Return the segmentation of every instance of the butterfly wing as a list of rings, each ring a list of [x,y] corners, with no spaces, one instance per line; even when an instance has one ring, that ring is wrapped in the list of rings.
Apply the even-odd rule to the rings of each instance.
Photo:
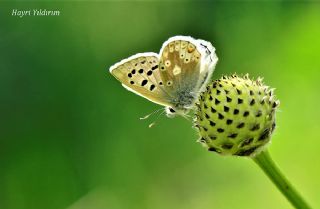
[[[218,58],[215,52],[215,48],[213,47],[211,43],[204,40],[198,39],[197,42],[198,48],[202,55],[202,59],[201,61],[202,65],[200,71],[200,77],[197,84],[197,86],[196,88],[200,91],[198,92],[202,92],[207,84],[210,80],[213,72],[218,61]]]
[[[200,44],[204,43],[209,46],[215,56],[214,49],[210,43],[200,40],[199,41],[187,36],[176,36],[171,38],[163,44],[163,46],[160,52],[160,58],[159,65],[161,78],[164,82],[165,90],[173,99],[172,104],[179,109],[190,108],[193,104],[200,91],[200,88],[206,84],[210,78],[217,60],[209,56],[205,51],[206,48]]]
[[[192,107],[194,102],[198,95],[210,79],[217,61],[215,50],[210,43],[202,40],[196,40],[187,36],[176,36],[167,40],[163,45],[160,51],[160,55],[153,53],[143,53],[132,56],[114,65],[110,68],[110,72],[120,81],[125,88],[153,102],[164,106],[173,107],[179,110],[187,109]]]
[[[110,71],[113,76],[122,83],[125,88],[155,103],[165,106],[171,106],[171,98],[169,94],[163,89],[163,83],[162,79],[160,75],[159,64],[159,59],[157,53],[141,53],[130,57],[110,67]]]

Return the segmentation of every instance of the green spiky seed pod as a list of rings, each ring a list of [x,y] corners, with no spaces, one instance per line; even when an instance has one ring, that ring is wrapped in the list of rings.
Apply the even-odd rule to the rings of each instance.
[[[273,90],[263,84],[262,79],[250,80],[248,75],[241,77],[234,75],[230,77],[224,77],[209,84],[206,90],[200,95],[199,100],[196,104],[197,108],[195,121],[195,125],[198,129],[201,137],[199,141],[207,147],[209,151],[213,151],[223,155],[249,156],[253,156],[263,149],[270,142],[270,138],[275,126],[275,114],[276,110],[279,105],[279,101],[274,97]]]

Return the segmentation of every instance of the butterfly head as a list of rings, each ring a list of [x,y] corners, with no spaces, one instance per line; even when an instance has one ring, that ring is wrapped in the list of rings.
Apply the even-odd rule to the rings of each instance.
[[[167,117],[172,118],[178,115],[183,116],[185,116],[189,111],[189,109],[183,108],[179,108],[179,109],[171,107],[167,107],[165,108]]]

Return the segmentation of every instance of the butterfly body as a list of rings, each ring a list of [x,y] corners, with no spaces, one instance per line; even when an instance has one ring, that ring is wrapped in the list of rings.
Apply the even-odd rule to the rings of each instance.
[[[176,36],[167,40],[163,45],[159,54],[153,53],[140,53],[130,57],[114,65],[110,68],[110,72],[120,81],[125,88],[155,103],[162,105],[166,107],[166,112],[169,117],[176,115],[185,115],[193,106],[199,94],[202,90],[209,80],[216,64],[218,59],[215,53],[215,50],[211,43],[201,40],[197,40],[187,36]]]

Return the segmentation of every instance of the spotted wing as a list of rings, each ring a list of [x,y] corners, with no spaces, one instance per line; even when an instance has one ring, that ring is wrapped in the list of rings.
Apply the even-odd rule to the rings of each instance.
[[[210,79],[215,66],[218,60],[216,56],[214,47],[209,42],[202,40],[197,40],[187,36],[175,36],[165,42],[160,52],[160,59],[159,63],[161,79],[163,80],[165,86],[164,90],[170,94],[175,100],[176,106],[189,107],[191,106],[198,95]]]
[[[195,41],[191,37],[180,36],[171,38],[166,42],[164,44],[160,52],[161,57],[159,62],[160,74],[162,80],[164,81],[165,91],[169,93],[175,100],[174,102],[176,107],[184,107],[192,105],[194,98],[195,98],[194,91],[196,91],[196,87],[199,79],[201,66],[201,54],[198,50],[196,45],[193,42]]]
[[[159,61],[157,53],[141,53],[128,58],[112,66],[110,69],[111,74],[117,79],[121,82],[124,87],[133,92],[155,103],[165,106],[172,106],[170,96],[163,88],[164,84],[161,77],[159,67]]]

